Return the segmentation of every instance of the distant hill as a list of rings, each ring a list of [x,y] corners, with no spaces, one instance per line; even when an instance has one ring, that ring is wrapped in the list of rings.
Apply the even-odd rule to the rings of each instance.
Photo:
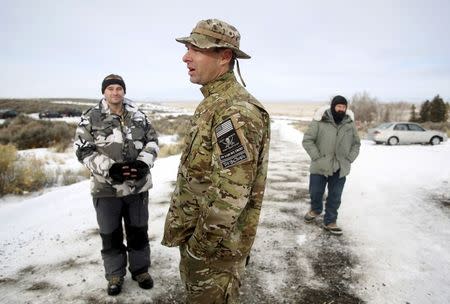
[[[83,111],[89,108],[99,100],[95,99],[69,98],[44,98],[22,99],[5,98],[0,100],[0,109],[13,109],[20,113],[27,113],[25,114],[35,113],[43,111],[60,111],[68,108],[73,109],[77,109]]]

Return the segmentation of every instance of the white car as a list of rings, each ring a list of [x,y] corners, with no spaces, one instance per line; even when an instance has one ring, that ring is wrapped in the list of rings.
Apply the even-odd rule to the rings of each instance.
[[[380,144],[385,143],[389,145],[406,144],[412,144],[416,143],[436,145],[440,144],[442,142],[447,140],[447,135],[442,132],[434,130],[427,130],[417,123],[405,122],[390,122],[388,123],[384,123],[372,129],[368,129],[368,139],[375,141],[376,144]]]

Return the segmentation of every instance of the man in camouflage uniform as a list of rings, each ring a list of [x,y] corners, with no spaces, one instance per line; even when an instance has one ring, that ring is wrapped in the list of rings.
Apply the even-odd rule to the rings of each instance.
[[[128,250],[129,267],[133,280],[136,280],[141,288],[148,289],[153,287],[153,281],[148,272],[150,265],[150,249],[147,231],[148,227],[148,191],[152,186],[152,180],[150,170],[159,151],[156,132],[144,113],[140,111],[132,101],[124,98],[126,91],[125,83],[119,75],[110,74],[102,81],[102,91],[104,98],[95,106],[84,113],[76,131],[75,147],[78,160],[86,166],[91,172],[91,192],[103,245],[101,251],[105,269],[105,276],[108,281],[107,291],[109,295],[116,295],[120,293],[126,271]],[[127,242],[127,247],[123,243],[122,217],[124,219]]]
[[[180,273],[187,292],[187,303],[238,303],[239,289],[245,266],[256,234],[266,181],[270,133],[270,118],[264,107],[237,82],[232,69],[237,58],[251,58],[239,49],[240,33],[232,26],[215,18],[199,21],[189,37],[175,39],[186,45],[187,51],[183,58],[189,70],[190,82],[202,85],[201,91],[205,97],[197,108],[191,120],[191,128],[187,137],[179,168],[176,187],[172,195],[170,207],[167,216],[162,244],[166,246],[180,246]]]

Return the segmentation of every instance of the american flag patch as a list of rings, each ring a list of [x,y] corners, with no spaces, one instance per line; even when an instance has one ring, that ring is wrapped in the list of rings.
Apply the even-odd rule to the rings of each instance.
[[[217,137],[221,137],[222,136],[226,133],[234,129],[232,123],[230,119],[229,119],[225,121],[218,126],[216,128],[216,133]]]

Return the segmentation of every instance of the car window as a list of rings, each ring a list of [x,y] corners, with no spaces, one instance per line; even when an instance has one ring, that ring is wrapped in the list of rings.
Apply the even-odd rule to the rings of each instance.
[[[414,124],[408,124],[408,127],[410,131],[426,131],[423,128],[418,125]]]
[[[401,131],[407,131],[408,129],[407,125],[405,124],[397,124],[396,126],[395,124],[394,130]]]
[[[392,127],[392,123],[384,123],[376,127],[378,129],[386,129],[390,127],[391,125]]]

